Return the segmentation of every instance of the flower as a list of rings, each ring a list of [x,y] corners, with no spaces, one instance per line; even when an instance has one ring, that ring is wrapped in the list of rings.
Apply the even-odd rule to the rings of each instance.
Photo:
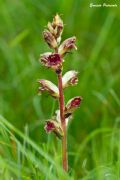
[[[48,133],[54,130],[55,128],[55,126],[53,122],[51,121],[47,121],[45,127],[44,128],[47,133]]]
[[[48,22],[48,28],[49,30],[57,40],[58,44],[59,43],[61,39],[61,35],[63,30],[63,22],[59,15],[57,13],[56,15],[53,19],[53,20],[52,24],[51,22]]]
[[[54,53],[46,52],[48,53],[41,54],[40,57],[40,62],[45,66],[49,68],[51,67],[52,68],[56,70],[56,69],[60,68],[62,61],[62,60],[59,54],[58,53]]]
[[[60,123],[54,120],[48,119],[50,120],[47,120],[45,125],[44,128],[46,132],[47,133],[54,132],[57,137],[60,138],[63,136],[63,131],[61,127]]]
[[[46,41],[50,48],[56,49],[55,48],[57,47],[57,43],[55,38],[52,34],[52,33],[47,30],[44,30],[43,35],[45,41]]]
[[[62,79],[63,87],[64,88],[68,87],[70,85],[76,85],[78,81],[78,77],[77,76],[78,74],[79,73],[73,70],[70,70],[72,71],[67,71],[69,72],[65,73]]]
[[[59,97],[59,91],[56,85],[54,84],[50,81],[42,79],[43,80],[38,80],[38,81],[41,85],[41,87],[39,87],[39,92],[41,92],[45,91],[49,92],[49,93],[52,97],[57,98]]]
[[[55,115],[56,113],[55,119],[60,123],[61,123],[60,112],[60,110],[56,110]],[[66,126],[67,126],[69,121],[72,117],[72,116],[71,112],[67,117],[65,114],[65,118]]]
[[[77,96],[69,100],[65,107],[65,116],[69,116],[68,115],[73,113],[80,105],[81,101],[83,98],[81,96]]]
[[[77,47],[75,45],[76,37],[74,36],[72,37],[67,39],[59,46],[58,51],[58,52],[61,56],[62,57],[68,52],[72,49],[77,49]]]

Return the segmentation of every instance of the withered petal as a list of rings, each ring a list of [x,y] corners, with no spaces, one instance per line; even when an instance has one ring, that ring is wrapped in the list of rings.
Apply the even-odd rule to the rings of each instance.
[[[60,97],[59,96],[59,91],[57,86],[50,81],[43,79],[39,80],[38,79],[38,83],[42,84],[41,85],[41,87],[39,87],[39,89],[41,92],[46,91],[48,91],[50,95],[56,98]]]

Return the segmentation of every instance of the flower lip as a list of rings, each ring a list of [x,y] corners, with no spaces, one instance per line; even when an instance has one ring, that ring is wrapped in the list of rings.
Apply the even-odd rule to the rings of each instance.
[[[56,136],[61,139],[61,138],[63,135],[63,131],[60,123],[54,120],[55,119],[50,119],[48,120],[47,120],[45,125],[44,128],[46,132],[46,133],[50,133],[51,132],[55,133]]]
[[[60,64],[62,63],[62,59],[58,53],[54,53],[46,52],[48,53],[41,54],[40,59],[41,63],[47,67],[50,68],[50,67],[54,69],[57,69]]]
[[[55,66],[61,63],[62,61],[59,54],[58,53],[54,53],[50,55],[49,54],[48,61],[48,65],[51,66]]]
[[[77,84],[78,80],[78,78],[77,77],[73,77],[70,81],[70,84],[74,85],[72,84]]]
[[[81,99],[80,97],[78,97],[74,98],[71,102],[71,106],[74,107],[78,107],[80,105]]]
[[[44,128],[47,133],[48,133],[56,128],[55,127],[55,126],[53,122],[49,121],[47,121],[45,127]]]

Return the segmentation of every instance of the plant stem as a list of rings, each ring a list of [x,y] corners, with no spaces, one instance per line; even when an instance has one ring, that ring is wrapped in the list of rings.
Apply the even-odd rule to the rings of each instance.
[[[61,125],[63,130],[62,145],[62,165],[64,170],[67,171],[68,171],[68,166],[67,151],[67,139],[66,124],[64,114],[64,98],[62,84],[62,73],[61,73],[59,74],[58,75],[58,80],[59,96],[59,101],[60,111]]]

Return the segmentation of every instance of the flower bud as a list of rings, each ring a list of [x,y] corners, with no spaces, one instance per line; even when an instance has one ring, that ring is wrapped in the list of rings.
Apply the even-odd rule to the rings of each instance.
[[[58,44],[59,42],[60,44],[61,39],[61,35],[63,30],[63,22],[58,14],[57,13],[55,17],[54,15],[53,22],[52,23],[50,22],[49,21],[47,27],[48,25],[48,29],[55,38]]]
[[[50,48],[51,48],[55,49],[57,47],[57,43],[54,36],[53,37],[52,33],[47,30],[44,30],[43,35],[45,41],[46,41]]]
[[[80,106],[81,100],[84,99],[80,96],[76,96],[78,97],[75,97],[69,100],[66,106],[65,107],[65,114],[66,116],[71,113],[71,115],[74,111],[75,110]]]
[[[63,131],[59,122],[53,120],[50,120],[46,121],[46,124],[44,128],[46,132],[47,133],[54,132],[55,134],[58,138],[62,138],[63,134]]]
[[[62,60],[59,54],[58,53],[54,53],[46,52],[48,53],[41,54],[40,58],[40,62],[45,66],[49,68],[51,67],[52,68],[55,70],[56,70],[61,67]]]
[[[53,19],[52,25],[53,27],[56,31],[55,37],[56,36],[58,39],[59,35],[60,37],[63,30],[63,22],[59,15],[57,13]]]
[[[76,36],[69,38],[64,41],[60,46],[58,50],[58,53],[62,56],[63,56],[67,53],[72,49],[77,49],[77,47],[75,45],[76,37],[74,37]]]
[[[56,14],[53,19],[52,25],[54,29],[55,28],[58,26],[62,26],[63,28],[63,22],[59,15],[57,14]]]
[[[54,29],[51,22],[50,23],[49,21],[47,26],[49,31],[54,35]]]
[[[62,79],[63,87],[64,88],[68,87],[70,85],[76,85],[78,81],[78,77],[77,76],[78,74],[79,73],[73,70],[70,71],[66,72]]]
[[[50,81],[42,79],[42,80],[37,81],[41,84],[41,87],[39,87],[39,92],[47,91],[52,97],[57,98],[59,97],[59,91],[56,85],[54,84]]]

